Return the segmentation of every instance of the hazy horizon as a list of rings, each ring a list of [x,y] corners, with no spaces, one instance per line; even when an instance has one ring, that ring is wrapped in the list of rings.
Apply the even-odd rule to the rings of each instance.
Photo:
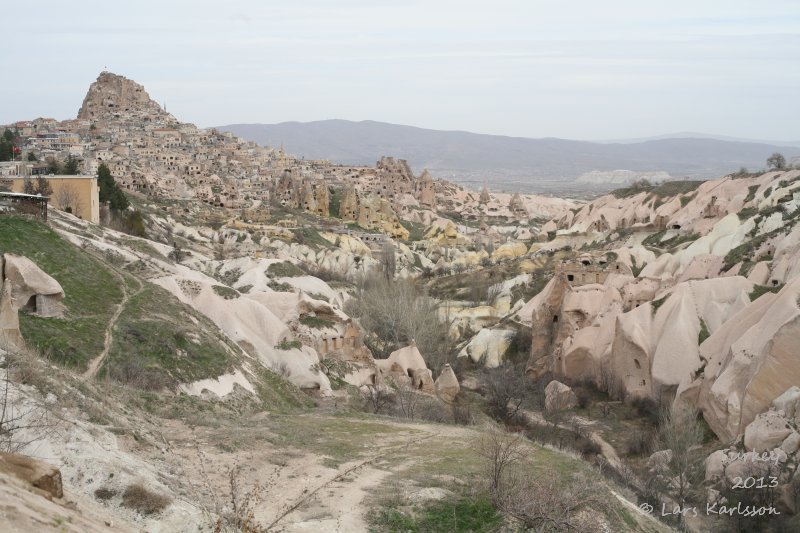
[[[68,4],[44,0],[33,13],[18,4],[7,7],[7,44],[0,52],[6,83],[0,85],[0,123],[46,116],[62,119],[74,117],[90,84],[104,68],[135,80],[180,120],[206,126],[246,123],[308,122],[335,118],[354,121],[369,120],[427,128],[531,138],[551,137],[586,140],[638,139],[685,132],[772,142],[796,142],[800,107],[795,103],[800,83],[800,5],[792,1],[742,2],[673,2],[668,5],[643,5],[629,0],[602,3],[586,2],[553,5],[543,2],[500,1],[492,5],[449,1],[392,3],[379,1],[345,0],[335,4],[316,0],[291,5],[250,1],[228,2],[222,7],[209,1],[157,3],[152,1],[110,5],[93,0]]]

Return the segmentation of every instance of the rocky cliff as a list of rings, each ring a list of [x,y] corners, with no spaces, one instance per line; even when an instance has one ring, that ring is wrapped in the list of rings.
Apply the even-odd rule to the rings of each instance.
[[[105,71],[98,76],[96,81],[92,83],[85,97],[78,114],[79,119],[99,120],[111,115],[119,114],[156,115],[166,115],[165,111],[154,101],[150,97],[143,86],[125,77]]]

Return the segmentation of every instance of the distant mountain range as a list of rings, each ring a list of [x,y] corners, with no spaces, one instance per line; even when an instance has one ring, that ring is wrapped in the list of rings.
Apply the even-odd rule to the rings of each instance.
[[[546,138],[537,139],[480,134],[461,131],[442,131],[371,121],[324,120],[304,123],[290,122],[275,124],[233,124],[217,128],[263,145],[282,146],[289,153],[311,159],[324,159],[343,164],[373,164],[384,154],[406,159],[417,173],[427,167],[433,175],[471,184],[488,182],[490,187],[523,190],[547,189],[546,184],[567,184],[590,172],[601,173],[624,170],[640,173],[666,172],[675,178],[706,178],[717,177],[745,167],[749,169],[765,168],[766,157],[775,152],[782,152],[788,160],[800,154],[800,146],[781,145],[709,137],[694,133],[692,137],[673,137],[611,142],[593,142]]]

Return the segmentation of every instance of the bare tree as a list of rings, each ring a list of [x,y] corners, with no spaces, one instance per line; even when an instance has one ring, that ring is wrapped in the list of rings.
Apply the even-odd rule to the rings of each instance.
[[[396,257],[395,248],[393,244],[389,242],[385,242],[382,248],[381,261],[382,272],[387,281],[391,281],[394,279],[396,272]]]
[[[696,446],[702,444],[703,438],[703,429],[698,420],[698,411],[690,407],[681,405],[675,405],[669,410],[665,410],[662,414],[658,443],[661,449],[667,449],[672,451],[671,457],[666,466],[668,472],[673,479],[670,484],[676,494],[679,504],[683,507],[686,501],[688,493],[694,483],[702,480],[702,463],[689,452]]]
[[[56,421],[42,404],[31,398],[25,399],[15,382],[24,383],[36,382],[42,371],[36,355],[8,346],[6,356],[7,367],[1,370],[0,381],[0,452],[18,452],[30,444],[45,438],[56,426]]]
[[[43,196],[48,196],[52,195],[53,191],[52,187],[49,181],[45,177],[41,175],[37,177],[36,184],[36,190],[35,194],[39,194]]]
[[[410,419],[414,419],[417,405],[421,395],[415,391],[412,386],[404,385],[399,390],[396,395],[397,404],[404,417]]]
[[[511,422],[518,414],[526,399],[526,378],[512,367],[500,367],[487,370],[484,385],[486,392],[486,400],[489,414],[496,419],[505,423]]]
[[[64,184],[55,195],[56,204],[58,208],[69,213],[76,214],[83,208],[80,196],[73,186],[70,184]]]
[[[586,521],[592,519],[587,515],[582,514],[583,510],[590,509],[595,513],[602,513],[607,504],[597,489],[600,480],[583,473],[572,478],[565,487],[559,479],[551,476],[534,480],[525,480],[504,493],[497,505],[504,512],[520,521],[524,529],[538,532],[587,531],[590,526]]]
[[[347,302],[345,310],[350,316],[357,318],[365,332],[364,342],[377,358],[386,358],[391,352],[415,342],[429,366],[434,367],[445,360],[448,354],[443,353],[443,348],[450,346],[447,342],[447,325],[439,315],[438,304],[435,300],[427,296],[410,280],[400,279],[390,282],[381,276],[374,276],[363,280],[355,297]]]
[[[508,474],[509,469],[525,457],[525,449],[523,437],[518,433],[511,433],[492,425],[482,433],[478,446],[477,452],[483,458],[490,492],[495,499],[502,499],[505,492],[510,490],[507,485],[509,481]]]
[[[395,399],[393,394],[384,388],[372,385],[366,385],[361,391],[361,395],[364,402],[365,409],[375,414],[383,413],[386,409],[394,403]]]

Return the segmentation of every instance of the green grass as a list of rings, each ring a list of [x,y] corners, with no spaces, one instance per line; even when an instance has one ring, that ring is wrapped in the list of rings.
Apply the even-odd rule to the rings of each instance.
[[[701,318],[700,323],[700,330],[698,334],[698,345],[701,345],[710,335],[710,333],[705,322]]]
[[[671,196],[690,193],[696,190],[705,181],[699,180],[679,180],[675,181],[667,181],[653,188],[651,192],[658,196]]]
[[[341,218],[340,209],[341,202],[343,198],[344,194],[344,190],[341,188],[335,188],[331,187],[329,191],[330,192],[329,213],[330,217]]]
[[[643,192],[647,192],[651,195],[660,197],[673,196],[690,193],[696,190],[704,181],[698,181],[686,180],[684,181],[671,181],[665,182],[657,186],[638,184],[623,188],[617,189],[611,192],[616,198],[627,198]]]
[[[294,235],[295,242],[309,246],[313,248],[330,248],[334,246],[326,239],[321,236],[314,228],[307,227],[300,228],[291,230]]]
[[[775,293],[779,292],[782,287],[781,285],[775,286],[755,285],[753,290],[749,294],[749,298],[751,302],[754,301],[763,295],[770,292]]]
[[[744,201],[744,203],[746,203],[752,201],[755,197],[755,195],[759,187],[758,185],[753,185],[748,187],[748,193]]]
[[[332,327],[336,324],[333,321],[310,316],[304,316],[299,319],[300,324],[302,324],[311,328],[322,329],[328,327]]]
[[[396,508],[381,508],[373,510],[368,516],[371,531],[393,531],[416,532],[458,531],[483,532],[495,531],[502,522],[502,518],[489,500],[485,498],[460,498],[453,501],[447,500],[432,502],[413,512],[404,512]]]
[[[276,349],[283,350],[299,349],[302,347],[302,343],[298,340],[291,340],[291,341],[284,339],[279,344],[275,346]]]
[[[284,260],[283,262],[273,263],[268,266],[266,274],[270,277],[294,277],[307,275],[304,271],[294,264]]]
[[[326,457],[325,465],[335,467],[342,463],[365,457],[373,452],[375,442],[386,439],[398,438],[398,442],[406,442],[409,432],[413,435],[415,431],[370,418],[366,414],[361,418],[354,416],[338,416],[326,417],[316,415],[304,416],[275,417],[268,422],[270,431],[275,434],[273,445],[304,449]]]
[[[229,287],[224,286],[220,285],[214,285],[213,288],[214,292],[225,299],[228,300],[239,298],[239,292],[236,290]]]
[[[666,300],[668,299],[669,295],[668,295],[656,300],[652,300],[651,304],[653,315],[655,315],[657,311]]]
[[[216,377],[231,370],[234,358],[229,351],[231,347],[224,344],[223,335],[211,321],[183,304],[169,292],[155,285],[145,284],[141,292],[131,297],[114,328],[112,347],[100,373],[107,374],[124,383],[128,380],[137,381],[141,378],[152,377],[158,384],[166,386]],[[137,386],[141,383],[131,383]]]
[[[26,256],[60,283],[65,292],[66,315],[64,319],[35,317],[24,313],[20,313],[20,327],[23,337],[55,362],[81,370],[86,368],[87,362],[103,350],[104,330],[123,295],[119,280],[105,264],[63,239],[48,226],[40,222],[13,216],[1,216],[0,221],[0,250],[5,253],[14,253]]]
[[[409,240],[410,242],[423,240],[426,227],[422,224],[404,220],[401,220],[401,224],[409,233]]]
[[[655,247],[666,250],[674,249],[682,244],[689,242],[692,242],[700,238],[700,235],[696,233],[685,233],[681,232],[668,239],[663,241],[661,240],[667,232],[663,230],[650,235],[642,241],[642,245]]]

